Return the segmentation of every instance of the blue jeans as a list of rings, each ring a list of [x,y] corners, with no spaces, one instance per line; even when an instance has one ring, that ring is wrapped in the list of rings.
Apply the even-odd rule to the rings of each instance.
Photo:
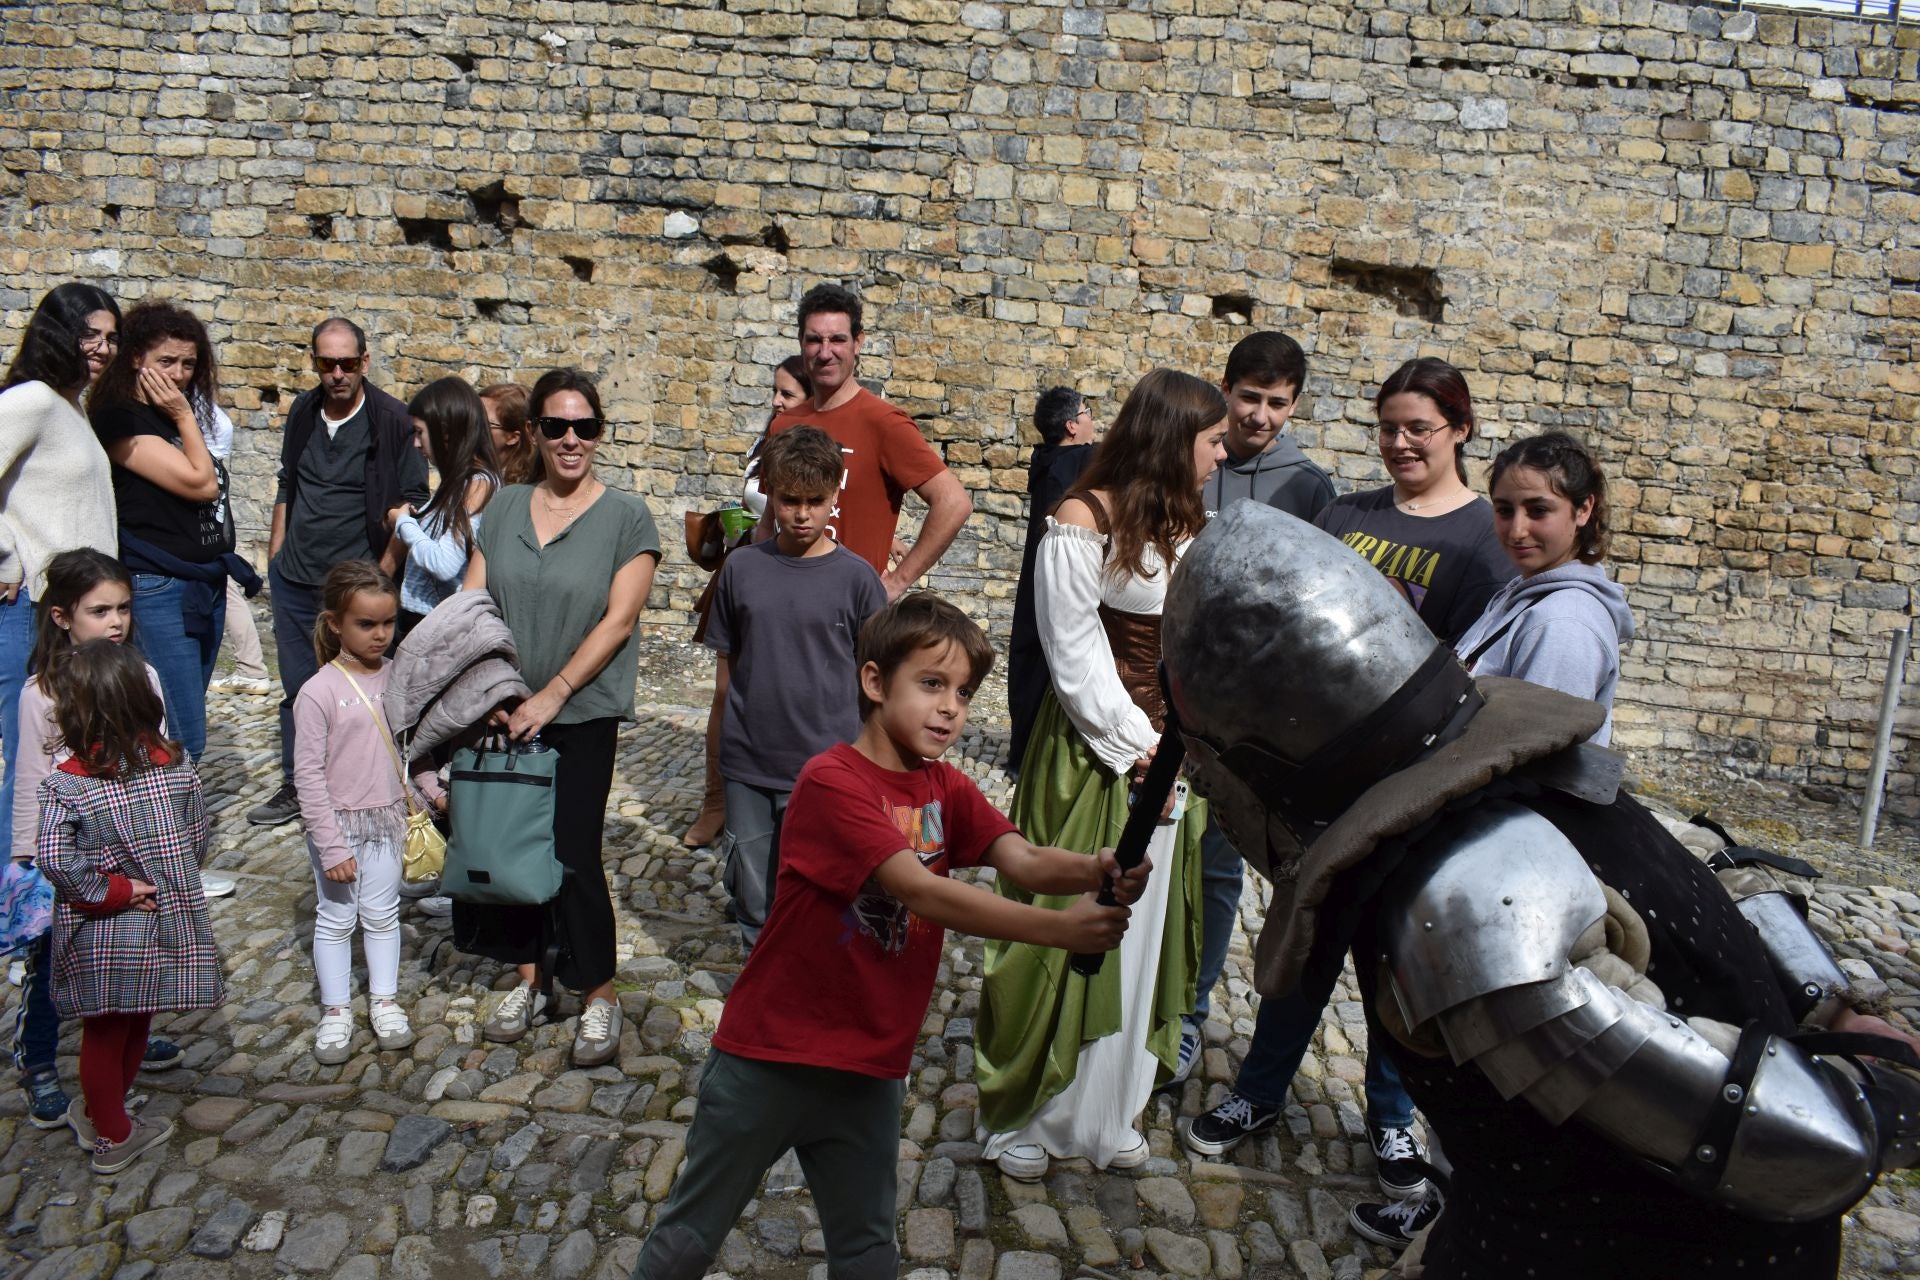
[[[1189,1021],[1197,1025],[1207,1020],[1211,1006],[1211,994],[1223,971],[1237,915],[1243,884],[1243,860],[1210,816],[1202,836],[1202,945],[1196,979],[1196,998]]]
[[[1295,991],[1284,996],[1262,999],[1258,1007],[1255,1032],[1235,1087],[1237,1093],[1260,1106],[1284,1106],[1290,1084],[1308,1048],[1338,978],[1338,968],[1329,966],[1330,972],[1321,978],[1309,972]],[[1368,1010],[1369,1045],[1365,1078],[1367,1122],[1377,1128],[1404,1128],[1412,1125],[1414,1107],[1388,1054],[1371,1049],[1376,1040],[1384,1034]]]
[[[292,786],[295,737],[293,706],[300,689],[318,670],[312,637],[322,603],[319,588],[295,584],[281,575],[277,558],[270,563],[268,573],[273,631],[283,695],[279,708],[279,720],[283,785]]]
[[[26,949],[27,975],[20,1003],[16,1011],[12,1050],[14,1064],[23,1077],[38,1070],[54,1067],[61,1023],[51,998],[51,929]]]
[[[137,646],[158,674],[166,706],[168,731],[196,762],[204,755],[206,740],[206,694],[224,629],[225,589],[214,594],[210,622],[191,623],[183,607],[186,592],[200,588],[200,584],[160,574],[134,572],[132,608]]]
[[[4,785],[0,792],[0,821],[5,824],[7,841],[10,848],[19,735],[18,703],[25,682],[36,632],[34,611],[24,583],[12,603],[0,602],[0,746],[5,750]],[[33,851],[21,851],[24,857]]]

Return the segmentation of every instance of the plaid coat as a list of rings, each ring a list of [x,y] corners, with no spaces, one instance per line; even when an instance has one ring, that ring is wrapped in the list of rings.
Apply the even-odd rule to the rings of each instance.
[[[146,767],[117,782],[58,768],[42,782],[37,864],[57,891],[52,944],[52,996],[61,1017],[190,1010],[218,1005],[224,998],[223,974],[198,873],[210,833],[200,781],[190,765]],[[127,909],[109,916],[88,915],[74,907],[74,901],[98,903],[108,895],[110,873],[156,885],[157,911]]]

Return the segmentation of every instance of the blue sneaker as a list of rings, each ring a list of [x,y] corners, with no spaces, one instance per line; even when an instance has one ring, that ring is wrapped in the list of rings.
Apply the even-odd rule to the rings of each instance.
[[[173,1042],[162,1038],[150,1037],[139,1069],[144,1072],[161,1072],[169,1070],[178,1065],[184,1056],[184,1050]]]
[[[66,1125],[70,1099],[61,1086],[55,1068],[43,1067],[28,1073],[21,1081],[29,1102],[29,1118],[34,1126],[41,1129],[54,1129]]]

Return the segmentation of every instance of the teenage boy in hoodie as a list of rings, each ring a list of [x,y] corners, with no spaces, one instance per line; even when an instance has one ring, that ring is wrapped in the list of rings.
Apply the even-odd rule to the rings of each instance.
[[[1250,498],[1309,521],[1336,496],[1327,473],[1309,459],[1283,430],[1297,408],[1306,378],[1306,356],[1297,342],[1282,333],[1268,331],[1252,334],[1235,345],[1230,353],[1220,386],[1228,404],[1227,457],[1202,492],[1210,519],[1234,500]]]
[[[1033,582],[1034,564],[1048,514],[1075,484],[1091,459],[1097,426],[1083,396],[1069,387],[1059,386],[1043,391],[1034,408],[1034,424],[1043,442],[1031,454],[1028,477],[1029,523],[1017,588],[1009,647],[1008,698],[1012,724],[1007,771],[1016,778],[1041,701],[1050,684],[1050,674],[1038,635]]]
[[[1226,459],[1205,486],[1203,497],[1209,519],[1219,514],[1231,502],[1247,498],[1265,503],[1308,522],[1336,497],[1331,479],[1283,431],[1298,406],[1306,378],[1306,354],[1295,340],[1278,332],[1262,331],[1242,339],[1230,352],[1220,386],[1228,405]],[[1173,1084],[1186,1080],[1203,1045],[1202,1030],[1210,1011],[1210,995],[1223,969],[1244,880],[1242,858],[1210,819],[1203,836],[1203,935],[1194,1009],[1188,1014]]]

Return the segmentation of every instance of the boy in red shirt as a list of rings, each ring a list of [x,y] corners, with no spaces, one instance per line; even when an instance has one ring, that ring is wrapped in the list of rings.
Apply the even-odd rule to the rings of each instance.
[[[1029,844],[960,771],[938,761],[964,728],[971,697],[993,664],[993,651],[981,630],[953,605],[925,592],[909,594],[867,621],[859,638],[861,733],[811,759],[797,779],[786,813],[774,908],[728,1001],[700,1079],[699,1105],[687,1139],[687,1162],[635,1265],[635,1280],[699,1280],[771,1164],[789,1147],[795,1149],[818,1208],[832,1280],[893,1280],[898,1268],[894,1221],[900,1117],[913,1050],[936,979],[946,928],[1084,953],[1112,950],[1127,927],[1128,908],[1099,906],[1092,895],[1110,875],[1121,903],[1136,900],[1151,868],[1146,862],[1122,875],[1110,849],[1095,857]],[[947,877],[952,868],[987,865],[1037,893],[1084,893],[1064,912],[1019,903]]]

